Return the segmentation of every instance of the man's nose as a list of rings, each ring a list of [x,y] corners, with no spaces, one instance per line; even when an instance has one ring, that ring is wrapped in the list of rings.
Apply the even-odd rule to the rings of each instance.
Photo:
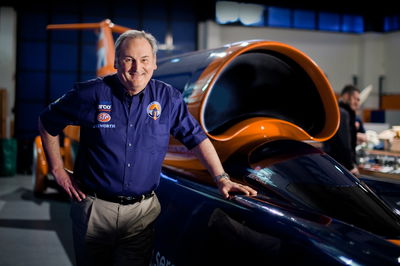
[[[138,68],[138,63],[134,61],[133,60],[131,67],[130,71],[131,70],[132,71],[136,71]]]

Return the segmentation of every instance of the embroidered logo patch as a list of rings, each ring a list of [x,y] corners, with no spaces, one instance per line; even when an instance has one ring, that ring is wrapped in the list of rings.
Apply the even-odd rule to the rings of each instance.
[[[151,118],[155,120],[159,118],[161,114],[161,106],[159,102],[155,101],[152,101],[147,107],[147,113]]]
[[[102,112],[98,114],[97,119],[100,122],[105,123],[110,121],[111,119],[111,118],[110,114],[109,114],[105,112]]]
[[[98,110],[101,111],[107,112],[111,112],[111,104],[99,104],[98,106]]]
[[[93,124],[93,128],[106,129],[110,129],[117,128],[115,124],[108,123],[112,120],[112,102],[110,101],[99,101],[97,105],[97,113],[96,117],[97,123]]]

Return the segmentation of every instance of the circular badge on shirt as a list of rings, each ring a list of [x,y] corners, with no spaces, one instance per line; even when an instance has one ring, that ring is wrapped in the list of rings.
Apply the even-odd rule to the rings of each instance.
[[[97,119],[98,121],[103,123],[108,122],[111,120],[111,116],[107,113],[106,112],[102,112],[98,114]]]
[[[155,120],[159,118],[161,114],[161,106],[159,102],[155,101],[152,101],[147,107],[147,113],[151,118]]]

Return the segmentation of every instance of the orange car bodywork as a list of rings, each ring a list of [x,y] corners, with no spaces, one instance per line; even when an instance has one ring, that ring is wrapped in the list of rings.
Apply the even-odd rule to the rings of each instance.
[[[254,148],[266,142],[279,139],[290,139],[302,141],[311,141],[322,142],[332,137],[335,133],[338,127],[339,121],[339,114],[336,99],[333,91],[329,83],[324,74],[315,62],[302,52],[288,45],[282,43],[269,41],[250,41],[248,42],[240,42],[226,48],[225,52],[220,52],[202,73],[194,85],[194,89],[188,100],[188,108],[192,115],[198,120],[210,139],[213,143],[222,162],[224,161],[236,151],[245,145]],[[311,135],[299,126],[287,121],[274,118],[262,117],[255,117],[239,122],[221,134],[215,135],[208,133],[204,124],[204,110],[207,99],[214,84],[222,72],[230,62],[240,55],[252,50],[264,50],[273,51],[284,54],[292,59],[303,68],[312,80],[318,90],[325,112],[325,124],[323,129],[316,135]],[[204,170],[204,168],[196,158],[175,140],[171,140],[169,149],[164,162],[164,166],[182,170],[186,172],[192,170]]]

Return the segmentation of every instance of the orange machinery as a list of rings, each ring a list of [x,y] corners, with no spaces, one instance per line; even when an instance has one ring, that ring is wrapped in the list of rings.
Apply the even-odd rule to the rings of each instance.
[[[289,139],[303,141],[323,142],[333,136],[338,128],[339,114],[335,95],[323,72],[314,61],[305,54],[292,46],[274,41],[252,40],[226,45],[222,47],[159,60],[155,77],[171,84],[181,90],[190,111],[199,122],[213,143],[223,163],[238,152],[248,154],[257,147],[267,142],[282,139]],[[204,181],[211,180],[204,168],[191,152],[187,150],[178,141],[171,139],[168,152],[164,161],[164,167]]]

